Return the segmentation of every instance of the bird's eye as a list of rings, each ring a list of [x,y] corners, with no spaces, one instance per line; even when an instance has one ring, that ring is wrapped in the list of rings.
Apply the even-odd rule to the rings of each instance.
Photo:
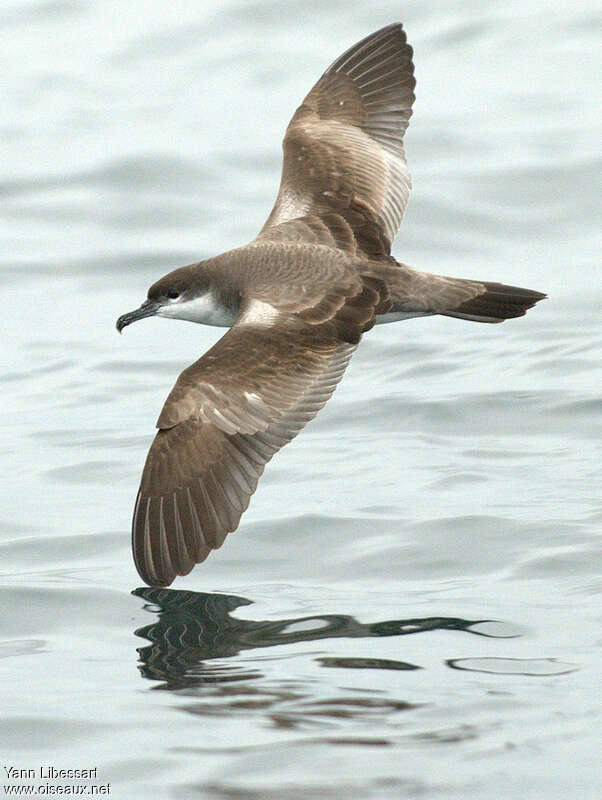
[[[168,289],[167,294],[168,298],[172,299],[176,299],[179,297],[180,293],[178,290],[174,289]]]

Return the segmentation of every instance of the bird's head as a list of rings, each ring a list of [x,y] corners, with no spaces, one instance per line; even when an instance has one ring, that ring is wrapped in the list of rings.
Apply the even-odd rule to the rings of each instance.
[[[146,299],[139,308],[120,316],[115,326],[120,333],[126,326],[142,318],[153,316],[159,316],[215,325],[227,325],[232,324],[231,314],[225,312],[217,300],[212,282],[202,263],[202,262],[179,268],[167,274],[150,287]]]

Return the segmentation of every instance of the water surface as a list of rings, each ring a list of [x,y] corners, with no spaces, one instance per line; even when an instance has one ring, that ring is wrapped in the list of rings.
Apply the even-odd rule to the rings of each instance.
[[[595,5],[588,1],[560,9],[549,1],[388,3],[90,2],[6,0],[0,11],[3,51],[1,271],[3,287],[3,473],[0,550],[1,763],[21,769],[95,767],[114,798],[242,798],[253,800],[404,798],[517,798],[599,797],[598,628],[600,485],[599,254],[596,219],[599,136],[595,99]],[[256,235],[272,204],[279,179],[281,135],[295,107],[329,62],[354,41],[400,17],[415,49],[417,100],[406,142],[415,188],[394,252],[399,259],[430,272],[504,281],[548,292],[551,298],[520,320],[490,327],[437,318],[380,327],[367,336],[335,396],[311,426],[271,462],[238,532],[204,564],[166,591],[141,588],[129,551],[129,521],[139,476],[161,404],[179,372],[217,340],[218,330],[160,320],[143,321],[117,337],[116,316],[140,304],[150,283],[170,269],[243,243]]]

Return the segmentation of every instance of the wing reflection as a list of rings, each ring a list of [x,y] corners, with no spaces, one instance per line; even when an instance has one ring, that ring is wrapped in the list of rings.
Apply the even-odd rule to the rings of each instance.
[[[163,682],[155,688],[178,689],[209,683],[221,683],[261,677],[261,673],[232,665],[204,662],[230,658],[243,650],[331,638],[350,638],[398,636],[436,630],[456,630],[489,637],[493,635],[487,632],[487,620],[468,620],[452,617],[433,617],[390,620],[365,624],[348,615],[331,614],[270,621],[239,619],[230,615],[238,607],[251,604],[252,600],[237,596],[145,587],[134,590],[133,594],[146,600],[145,609],[157,615],[157,621],[135,631],[136,635],[149,641],[149,645],[139,648],[141,674],[146,678]],[[417,669],[415,665],[398,662],[398,669]],[[364,668],[374,668],[379,665],[365,663]],[[394,662],[389,661],[386,668],[391,669]]]

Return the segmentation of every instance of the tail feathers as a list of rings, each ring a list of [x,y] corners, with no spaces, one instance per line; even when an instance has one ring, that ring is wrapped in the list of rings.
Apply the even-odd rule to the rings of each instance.
[[[499,283],[480,281],[481,285],[487,288],[485,292],[463,302],[454,308],[439,311],[441,315],[485,323],[498,323],[508,319],[522,316],[540,300],[547,296],[543,293],[519,287],[511,286]]]

